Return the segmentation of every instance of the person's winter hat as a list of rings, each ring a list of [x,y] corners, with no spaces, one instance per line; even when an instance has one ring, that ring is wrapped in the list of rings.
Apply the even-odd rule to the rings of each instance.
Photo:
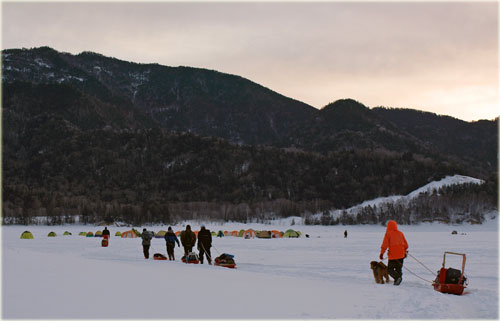
[[[146,228],[143,228],[143,232],[147,231],[146,230]]]
[[[168,227],[168,231],[172,231],[172,227]]]
[[[187,225],[186,228],[186,230],[191,230],[191,226],[189,225]]]
[[[205,230],[206,229],[204,225],[202,225],[201,228],[201,230]]]

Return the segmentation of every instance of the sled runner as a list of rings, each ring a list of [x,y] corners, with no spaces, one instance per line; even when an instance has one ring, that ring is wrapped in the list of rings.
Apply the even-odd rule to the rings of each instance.
[[[219,266],[230,268],[236,268],[236,265],[234,259],[234,255],[224,253],[219,256],[220,257],[215,258],[214,263],[214,265]]]
[[[199,264],[199,259],[197,254],[193,252],[189,252],[191,253],[188,253],[187,257],[185,256],[184,255],[181,259],[182,262],[186,263],[195,264]]]
[[[167,260],[167,257],[164,255],[160,253],[156,253],[153,255],[153,259],[156,260]]]
[[[434,290],[444,293],[454,294],[457,295],[461,295],[468,284],[467,278],[464,273],[466,258],[465,254],[450,252],[445,252],[443,256],[443,261],[442,268],[438,272],[437,276],[433,283]],[[451,268],[445,269],[445,260],[446,254],[461,255],[463,258],[461,271],[456,269]]]

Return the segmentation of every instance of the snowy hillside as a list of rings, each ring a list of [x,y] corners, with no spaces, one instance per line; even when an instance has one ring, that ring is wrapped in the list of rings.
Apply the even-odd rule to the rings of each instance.
[[[382,197],[365,201],[362,203],[344,210],[349,215],[357,215],[364,208],[370,206],[378,206],[390,204],[395,204],[399,202],[407,203],[413,199],[417,198],[422,193],[428,193],[432,194],[432,192],[445,186],[454,185],[466,184],[470,183],[475,184],[483,184],[484,181],[476,178],[459,175],[452,176],[448,176],[438,181],[434,181],[423,186],[413,191],[407,195],[395,195],[386,197]],[[337,210],[329,212],[333,218],[337,218],[341,216],[343,211],[341,210]],[[317,214],[312,217],[315,218],[319,218],[322,214]]]
[[[410,253],[433,271],[440,269],[444,250],[467,254],[465,271],[470,283],[462,296],[439,293],[433,289],[430,282],[436,277],[410,257],[405,260],[404,276],[401,286],[375,284],[369,265],[370,261],[377,260],[385,228],[379,225],[351,226],[292,226],[311,237],[291,239],[245,239],[237,237],[214,238],[212,252],[215,257],[223,252],[233,254],[238,266],[235,270],[215,266],[184,264],[179,261],[183,248],[175,248],[177,261],[157,261],[143,258],[140,238],[128,239],[112,236],[108,248],[100,247],[101,239],[78,236],[79,231],[98,231],[103,227],[83,225],[51,226],[2,226],[2,318],[85,319],[149,319],[153,318],[170,319],[413,319],[498,319],[498,219],[480,225],[451,226],[442,224],[423,224],[416,226],[400,226],[408,241]],[[237,230],[244,228],[285,230],[291,226],[227,223],[217,226],[206,224],[210,230]],[[151,253],[166,253],[164,239],[152,240]],[[462,262],[456,257],[447,258],[447,265],[458,269]],[[31,230],[35,239],[19,239],[23,230]],[[109,227],[112,235],[127,228]],[[199,229],[201,222],[185,222],[191,224],[194,230]],[[46,237],[50,231],[56,232],[58,237]],[[167,229],[165,226],[155,226],[153,230]],[[344,229],[348,229],[348,238],[343,237]],[[70,231],[72,235],[62,236],[64,231]],[[178,225],[173,230],[181,230],[184,226]],[[453,229],[458,231],[457,235],[450,234]]]

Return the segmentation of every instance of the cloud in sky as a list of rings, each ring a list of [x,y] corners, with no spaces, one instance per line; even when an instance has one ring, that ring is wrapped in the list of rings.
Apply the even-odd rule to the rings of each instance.
[[[319,108],[340,98],[353,98],[369,106],[409,107],[449,115],[466,120],[498,117],[498,2],[370,2],[268,3],[264,2],[244,3],[163,2],[135,3],[8,2],[3,4],[2,21],[3,48],[50,46],[57,50],[75,53],[88,50],[126,60],[175,66],[180,65],[206,68],[243,76],[287,96],[300,100]]]

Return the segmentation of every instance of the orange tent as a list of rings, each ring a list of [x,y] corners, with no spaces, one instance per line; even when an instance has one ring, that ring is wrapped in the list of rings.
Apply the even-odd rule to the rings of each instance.
[[[276,230],[272,230],[271,232],[270,230],[271,236],[271,238],[281,238],[282,236],[280,232]]]
[[[128,230],[130,231],[123,232],[121,235],[122,238],[136,238],[138,237],[136,233],[132,230]]]
[[[229,235],[229,231],[225,230],[227,231],[224,231],[224,236],[228,236]]]
[[[176,231],[175,234],[177,236],[179,236],[181,232],[182,231]]]
[[[249,229],[245,231],[242,236],[244,238],[255,238],[256,236],[256,232],[254,230],[250,229]]]
[[[197,238],[199,231],[194,231],[194,232]]]
[[[232,236],[237,237],[239,233],[239,231],[232,231],[231,233],[230,231],[230,236]]]

